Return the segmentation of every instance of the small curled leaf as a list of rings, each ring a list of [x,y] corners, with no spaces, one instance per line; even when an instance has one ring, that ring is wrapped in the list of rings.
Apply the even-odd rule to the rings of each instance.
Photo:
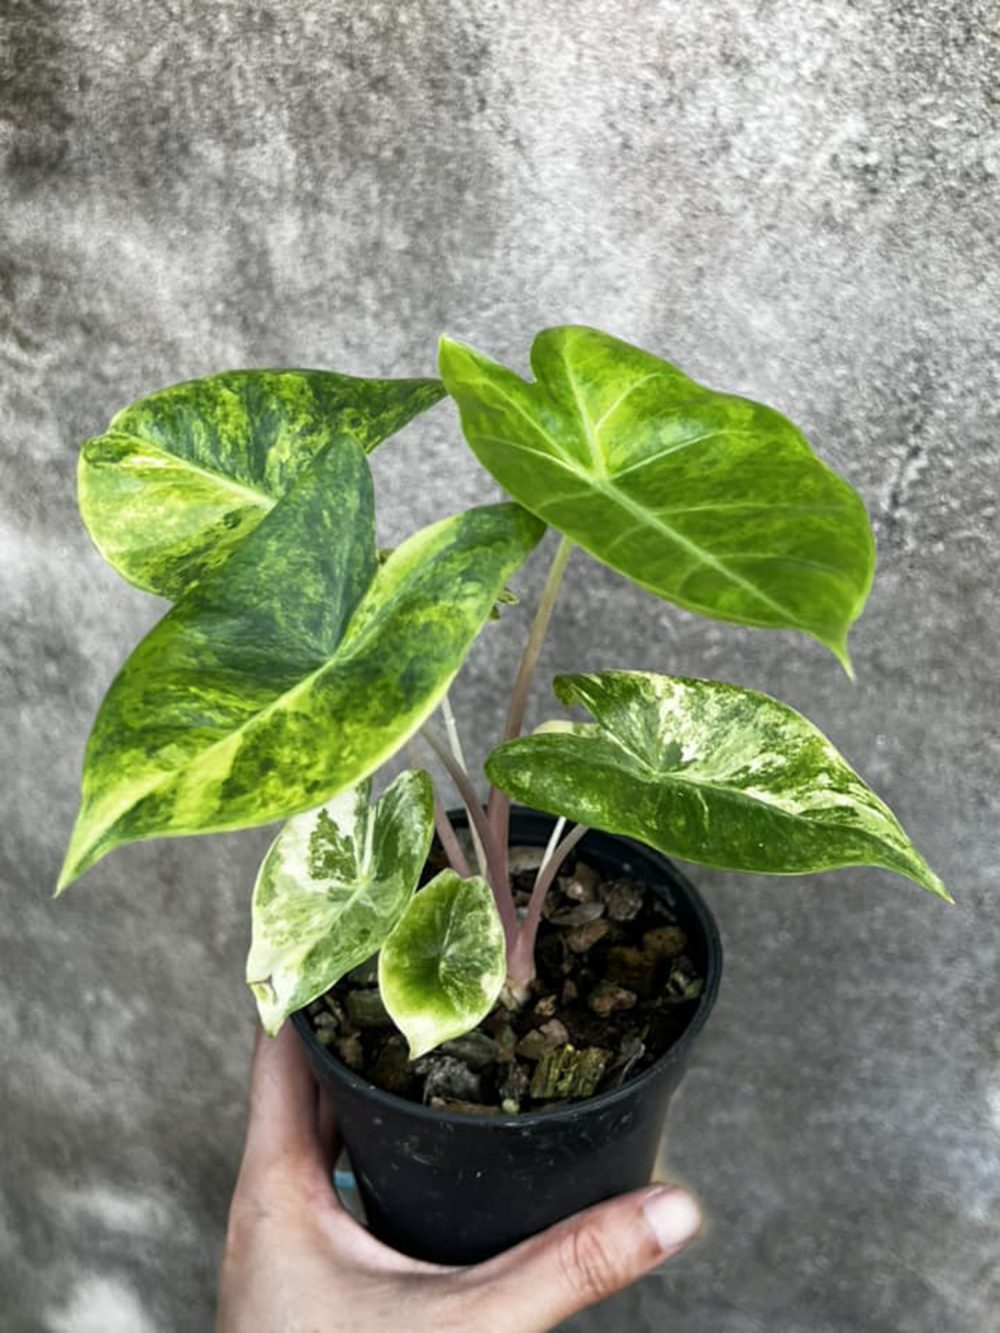
[[[378,977],[384,1004],[409,1043],[412,1060],[444,1042],[467,1033],[490,1012],[500,993],[506,976],[505,940],[499,915],[486,881],[477,876],[464,880],[451,870],[443,870],[415,896],[381,950]]]

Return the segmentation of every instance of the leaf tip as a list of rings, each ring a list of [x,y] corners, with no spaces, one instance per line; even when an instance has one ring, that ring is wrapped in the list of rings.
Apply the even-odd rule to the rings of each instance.
[[[856,683],[857,677],[847,643],[846,634],[838,639],[823,639],[824,644],[833,654],[841,665],[852,684]]]
[[[448,366],[453,357],[461,354],[464,349],[463,344],[451,338],[446,334],[442,333],[438,340],[438,361],[439,373],[447,391]]]
[[[910,844],[909,864],[905,867],[892,867],[912,881],[950,906],[956,905],[954,899],[945,884],[915,848]]]
[[[927,873],[922,882],[923,886],[949,906],[956,906],[955,900],[941,879],[932,871],[928,868]]]
[[[278,1034],[288,1013],[280,1006],[270,977],[262,979],[252,979],[247,975],[247,985],[254,998],[261,1027],[266,1037],[273,1038]]]
[[[87,847],[80,849],[79,844],[79,824],[74,829],[60,870],[52,898],[58,898],[78,879],[86,872],[97,858],[92,855],[92,849]]]

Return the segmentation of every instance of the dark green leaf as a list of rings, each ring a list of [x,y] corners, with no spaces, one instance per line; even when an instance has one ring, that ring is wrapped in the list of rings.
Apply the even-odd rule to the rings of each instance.
[[[438,705],[507,580],[541,536],[542,524],[512,504],[477,508],[417,532],[380,567],[375,552],[370,474],[362,447],[353,441],[339,441],[320,456],[221,569],[201,580],[134,650],[103,701],[86,750],[82,803],[59,885],[64,887],[115,846],[145,838],[233,829],[262,824],[315,806],[371,773],[398,750]]]

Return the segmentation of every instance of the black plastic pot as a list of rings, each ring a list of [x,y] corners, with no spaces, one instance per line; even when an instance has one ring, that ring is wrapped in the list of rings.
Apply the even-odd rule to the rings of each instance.
[[[656,1158],[668,1103],[681,1077],[694,1038],[702,1028],[716,999],[722,964],[722,949],[714,919],[694,886],[661,854],[626,839],[590,831],[580,844],[580,854],[606,876],[620,875],[625,868],[664,896],[688,935],[694,960],[703,971],[705,986],[682,1036],[653,1066],[621,1087],[576,1104],[514,1116],[457,1114],[424,1107],[371,1086],[319,1044],[303,1011],[292,1016],[318,1078],[332,1100],[373,1233],[408,1255],[444,1264],[467,1264],[482,1260],[592,1204],[648,1183]],[[549,816],[515,808],[511,823],[511,844],[545,846],[554,822]]]

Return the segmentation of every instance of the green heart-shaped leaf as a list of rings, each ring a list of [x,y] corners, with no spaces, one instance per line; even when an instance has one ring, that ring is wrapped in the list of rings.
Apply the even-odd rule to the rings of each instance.
[[[509,504],[474,509],[417,532],[379,566],[374,541],[371,477],[363,450],[354,440],[340,440],[321,454],[220,570],[203,578],[138,645],[113,683],[98,713],[86,752],[82,804],[58,887],[64,887],[117,845],[146,838],[228,830],[262,824],[315,806],[368,775],[400,748],[437,706],[508,579],[538,540],[544,527],[523,509]]]
[[[379,981],[382,998],[389,1014],[408,1040],[412,1060],[444,1042],[468,1032],[491,1011],[506,978],[506,958],[503,928],[491,893],[482,877],[462,879],[453,870],[444,870],[417,893],[382,948],[379,959]]]
[[[857,775],[820,731],[794,710],[762,693],[714,681],[608,670],[597,674],[556,677],[556,693],[564,703],[586,705],[598,724],[549,723],[533,735],[501,745],[489,757],[485,768],[491,781],[514,798],[540,810],[613,833],[628,835],[671,855],[709,866],[769,874],[797,874],[853,865],[873,865],[896,871],[949,901],[948,892],[911,843],[890,810]]]
[[[816,457],[801,432],[776,411],[753,401],[701,387],[665,361],[591,328],[567,326],[539,333],[532,347],[533,384],[468,347],[443,338],[440,356],[441,377],[460,410],[464,433],[477,457],[513,498],[604,562],[658,596],[707,616],[754,626],[801,629],[826,644],[849,669],[846,633],[864,606],[874,571],[874,543],[864,505],[854,490]]]
[[[79,459],[78,482],[80,510],[93,541],[107,561],[136,586],[176,601],[195,580],[219,567],[264,517],[318,453],[339,437],[355,440],[368,452],[445,394],[440,381],[367,379],[314,370],[250,370],[227,372],[173,386],[146,397],[115,415],[106,433],[84,443]]]
[[[368,778],[321,807],[290,819],[267,852],[256,881],[252,909],[253,931],[246,972],[265,1031],[273,1036],[290,1013],[305,1006],[378,951],[411,900],[427,857],[433,833],[434,802],[431,778],[423,771],[406,771],[391,784],[374,807],[370,803],[371,783]]]

